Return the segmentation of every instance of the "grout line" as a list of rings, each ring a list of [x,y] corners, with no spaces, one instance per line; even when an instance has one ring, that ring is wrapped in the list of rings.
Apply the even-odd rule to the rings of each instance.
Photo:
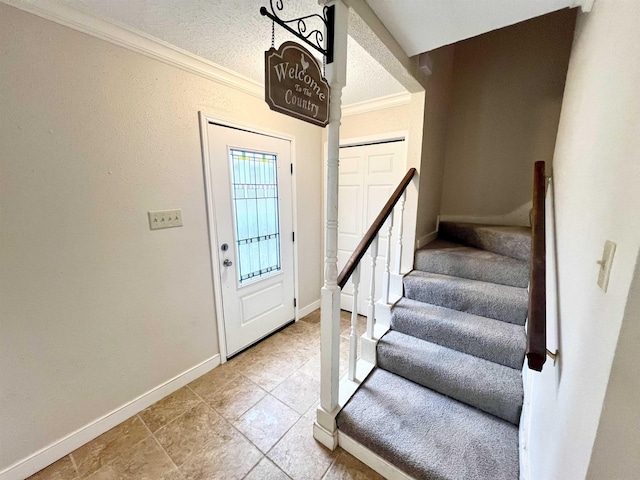
[[[180,474],[181,472],[179,467],[168,453],[164,447],[153,433],[151,435],[161,449],[169,459],[170,461],[179,472]]]
[[[200,399],[200,401],[205,402],[206,404],[206,402],[202,396],[198,394],[195,390],[194,391],[188,383],[186,386],[194,395]]]
[[[327,469],[323,474],[321,478],[321,480],[327,479],[326,478],[331,469],[335,464],[340,454],[341,453],[337,453],[335,457]],[[340,447],[336,447],[336,451],[338,448]]]
[[[245,476],[243,476],[243,479],[245,479],[256,469],[258,465],[262,460],[266,458],[266,455],[263,454],[262,458],[257,462]]]
[[[72,464],[76,473],[77,478],[80,478],[80,474],[76,463],[72,453],[70,453],[69,456]]]

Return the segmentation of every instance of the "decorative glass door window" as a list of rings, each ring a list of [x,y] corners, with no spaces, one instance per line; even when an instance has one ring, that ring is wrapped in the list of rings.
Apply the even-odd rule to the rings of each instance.
[[[271,275],[281,270],[280,235],[278,200],[277,157],[272,154],[230,149],[231,175],[234,218],[236,233],[238,281],[240,285]]]

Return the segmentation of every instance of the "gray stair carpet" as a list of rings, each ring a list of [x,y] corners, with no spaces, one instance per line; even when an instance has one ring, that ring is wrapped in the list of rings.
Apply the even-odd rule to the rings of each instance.
[[[443,480],[461,479],[472,480],[518,480],[519,474],[518,428],[512,424],[475,408],[433,391],[378,367],[367,379],[337,417],[338,428],[344,433],[416,479]]]
[[[381,368],[445,395],[465,403],[517,425],[519,421],[523,397],[523,390],[520,371],[398,332],[390,330],[379,342],[377,348],[377,364]]]
[[[404,278],[405,296],[411,299],[460,311],[504,321],[519,325],[524,325],[526,319],[528,306],[528,294],[526,289],[486,282],[442,275],[414,270]]]
[[[451,222],[440,222],[438,228],[438,238],[490,251],[524,261],[529,262],[531,245],[531,229],[527,227],[487,225]]]
[[[518,426],[523,402],[522,369],[526,343],[524,326],[528,308],[528,285],[530,245],[530,228],[440,222],[439,239],[416,252],[414,271],[404,277],[404,297],[392,308],[391,329],[377,344],[377,367],[363,383],[337,417],[338,429],[406,473],[418,479],[452,480],[463,479],[491,480],[519,478]]]
[[[521,369],[523,364],[526,345],[526,339],[524,327],[501,321],[424,303],[406,298],[402,298],[392,309],[391,329],[400,332],[506,366],[517,369]]]
[[[527,288],[529,277],[529,266],[528,262],[480,249],[454,243],[441,239],[437,239],[415,253],[415,269],[428,272],[483,281],[523,288]]]

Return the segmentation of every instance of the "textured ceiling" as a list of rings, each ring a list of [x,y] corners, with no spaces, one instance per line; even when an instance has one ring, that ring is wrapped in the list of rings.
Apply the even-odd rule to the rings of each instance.
[[[271,22],[259,13],[260,6],[268,6],[269,0],[60,0],[60,2],[83,12],[139,30],[262,83],[264,79],[264,53],[271,45]],[[347,83],[343,95],[343,104],[348,105],[406,91],[402,86],[353,40],[349,37],[348,50]],[[286,19],[322,12],[317,0],[285,0],[285,9],[279,16]],[[295,38],[276,24],[275,45]]]

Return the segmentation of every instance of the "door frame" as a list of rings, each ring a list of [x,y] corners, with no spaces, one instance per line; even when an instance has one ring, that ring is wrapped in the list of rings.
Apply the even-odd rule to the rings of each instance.
[[[295,136],[280,132],[262,128],[252,124],[240,122],[221,116],[205,112],[198,111],[199,118],[204,179],[206,211],[207,217],[211,269],[213,284],[214,303],[216,312],[216,319],[221,363],[225,363],[227,359],[226,336],[222,295],[221,273],[219,260],[220,250],[217,240],[217,226],[212,191],[213,185],[211,177],[211,160],[209,156],[209,145],[208,124],[213,123],[225,127],[238,129],[253,133],[282,139],[290,142],[290,161],[293,165],[292,184],[292,230],[297,233],[297,199],[296,180],[297,170],[295,140]],[[294,298],[299,299],[298,290],[298,240],[293,242],[293,264]],[[294,307],[295,321],[299,320],[299,306]]]

